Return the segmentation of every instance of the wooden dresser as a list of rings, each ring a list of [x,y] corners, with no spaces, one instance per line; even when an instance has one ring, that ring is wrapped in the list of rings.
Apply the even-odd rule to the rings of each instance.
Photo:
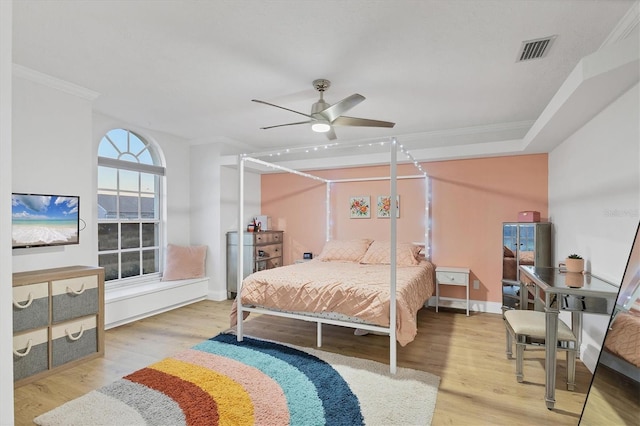
[[[13,273],[13,355],[14,385],[17,387],[90,359],[104,355],[104,268],[85,266],[72,266],[68,267]]]

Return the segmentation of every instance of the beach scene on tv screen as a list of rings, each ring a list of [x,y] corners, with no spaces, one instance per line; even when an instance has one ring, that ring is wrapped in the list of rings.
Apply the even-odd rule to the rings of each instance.
[[[78,197],[72,197],[41,195],[30,195],[12,194],[12,241],[14,247],[67,244],[74,244],[78,242]]]

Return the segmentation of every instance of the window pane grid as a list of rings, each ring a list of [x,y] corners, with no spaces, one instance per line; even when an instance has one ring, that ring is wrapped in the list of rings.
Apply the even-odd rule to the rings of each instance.
[[[121,169],[117,163],[105,161],[98,168],[98,230],[99,264],[105,268],[105,280],[124,284],[138,277],[160,275],[160,247],[161,223],[159,215],[160,207],[160,179],[165,170],[149,170],[149,165],[158,166],[154,161],[155,155],[141,138],[129,131],[118,129],[106,133],[99,147],[99,156],[114,159],[126,161],[129,165]],[[140,170],[135,170],[135,162],[141,165]]]

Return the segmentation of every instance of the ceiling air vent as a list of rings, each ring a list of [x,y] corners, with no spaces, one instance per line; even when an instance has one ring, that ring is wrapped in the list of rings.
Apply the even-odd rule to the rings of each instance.
[[[544,57],[547,53],[556,37],[557,36],[550,36],[548,37],[525,41],[522,42],[521,48],[518,54],[517,62],[540,58]]]

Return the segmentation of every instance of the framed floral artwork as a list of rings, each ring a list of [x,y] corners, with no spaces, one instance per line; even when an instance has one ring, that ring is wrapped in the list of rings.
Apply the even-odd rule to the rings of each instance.
[[[389,218],[390,216],[391,203],[390,202],[390,196],[386,195],[381,195],[377,197],[377,218]],[[400,214],[399,195],[396,198],[396,217],[399,218]]]
[[[370,218],[370,209],[371,211],[370,202],[370,196],[354,196],[350,198],[350,218]]]

